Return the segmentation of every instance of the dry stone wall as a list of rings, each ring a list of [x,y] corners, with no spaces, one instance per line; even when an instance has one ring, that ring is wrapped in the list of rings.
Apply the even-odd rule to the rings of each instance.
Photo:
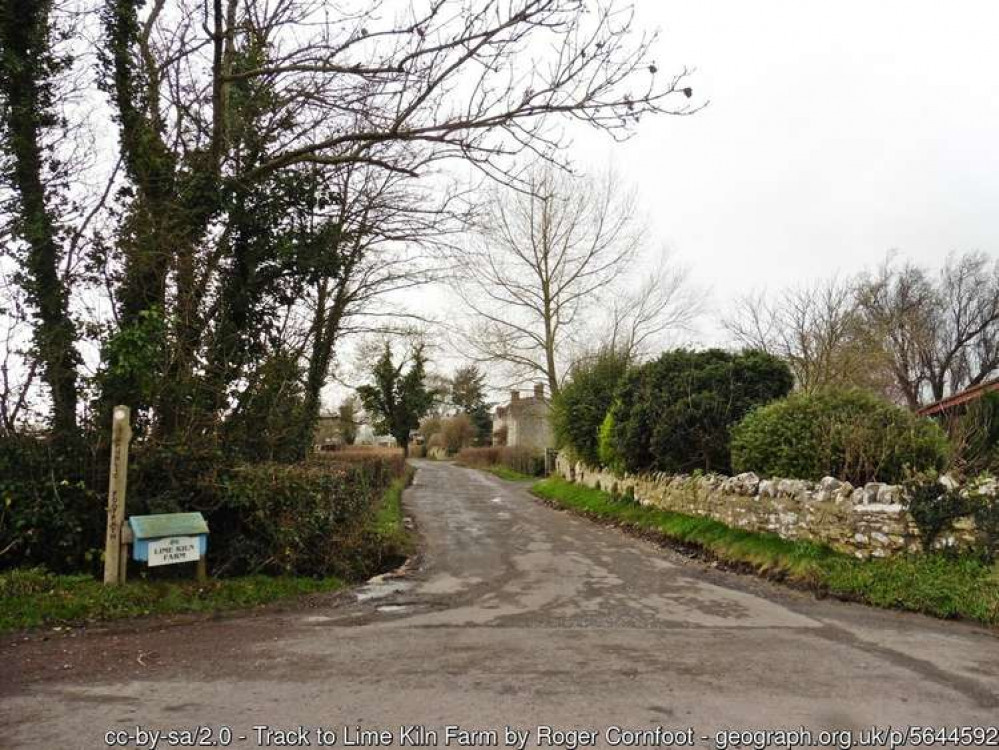
[[[570,460],[562,452],[557,459],[557,473],[566,479],[589,487],[620,494],[631,494],[639,503],[689,515],[710,517],[733,527],[758,532],[770,532],[791,540],[808,540],[826,544],[836,550],[862,558],[887,556],[922,549],[918,529],[906,510],[901,486],[873,483],[858,488],[828,476],[819,482],[785,479],[760,480],[753,472],[730,477],[718,475],[693,476],[656,473],[618,476],[608,471]],[[952,531],[941,535],[936,545],[968,547],[976,543],[976,532],[972,518],[957,519]]]

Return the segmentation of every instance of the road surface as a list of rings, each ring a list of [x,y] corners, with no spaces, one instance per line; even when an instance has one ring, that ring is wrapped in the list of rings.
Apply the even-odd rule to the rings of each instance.
[[[320,601],[321,606],[153,629],[131,626],[6,645],[0,664],[0,749],[87,750],[107,747],[107,730],[231,728],[233,748],[302,740],[297,728],[316,747],[316,726],[334,730],[344,747],[344,727],[388,730],[389,736],[367,736],[368,745],[388,739],[398,748],[404,724],[438,730],[438,746],[445,746],[444,726],[497,731],[501,747],[507,725],[532,732],[527,747],[537,747],[536,726],[594,730],[593,747],[616,741],[606,728],[693,730],[697,746],[714,747],[718,730],[810,727],[814,732],[904,725],[999,725],[999,640],[996,633],[969,625],[823,600],[705,565],[541,504],[520,485],[446,463],[418,462],[419,472],[404,500],[423,537],[425,554],[411,574]],[[252,727],[265,725],[281,732],[259,735]],[[487,733],[453,738],[491,740]]]

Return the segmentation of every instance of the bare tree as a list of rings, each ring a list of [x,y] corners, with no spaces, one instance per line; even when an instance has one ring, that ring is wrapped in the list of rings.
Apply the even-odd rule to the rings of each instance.
[[[84,0],[56,18],[53,3],[18,0],[0,32],[5,58],[0,89],[20,102],[3,115],[6,138],[17,134],[18,179],[11,185],[23,218],[17,249],[28,261],[27,308],[39,358],[35,382],[47,385],[56,423],[70,429],[81,404],[131,403],[138,433],[173,441],[216,432],[270,353],[302,360],[309,400],[326,376],[335,344],[346,331],[381,329],[383,293],[421,281],[411,261],[440,229],[441,204],[425,197],[457,181],[440,177],[447,161],[523,186],[515,168],[524,154],[561,162],[567,121],[578,121],[623,139],[645,115],[695,112],[686,69],[664,75],[653,56],[656,35],[636,29],[631,8],[615,0],[594,5],[580,0],[415,0],[359,2],[240,0]],[[92,156],[106,188],[93,194],[59,149],[78,149],[81,121],[93,124]],[[59,49],[47,50],[43,41],[72,39],[88,77],[70,86]],[[314,178],[331,189],[314,228],[297,222]],[[74,107],[48,106],[62,100],[60,87],[74,89]],[[62,196],[85,196],[71,211],[59,205]],[[75,354],[96,352],[84,368]],[[339,227],[336,212],[349,214]]]
[[[862,329],[862,323],[852,283],[834,278],[773,293],[762,291],[751,293],[737,300],[732,311],[722,323],[736,341],[743,346],[761,350],[784,359],[790,366],[798,388],[807,391],[833,385],[853,385],[879,390],[884,386],[879,377],[881,371],[878,349],[870,347]]]
[[[949,254],[935,281],[923,268],[908,264],[895,268],[889,258],[876,272],[862,279],[858,292],[867,330],[886,352],[899,389],[910,407],[914,408],[985,380],[999,370],[999,263],[982,253]]]
[[[517,379],[544,378],[553,394],[558,393],[565,370],[565,359],[578,336],[589,327],[588,315],[597,314],[594,302],[625,273],[638,252],[644,232],[636,214],[634,196],[623,190],[610,172],[598,180],[574,177],[545,164],[530,174],[528,191],[509,190],[494,195],[475,247],[461,257],[459,285],[463,300],[477,320],[467,337],[477,360],[505,363]]]
[[[630,361],[640,360],[651,354],[654,349],[663,347],[665,334],[689,329],[693,321],[701,313],[702,306],[690,285],[688,269],[672,262],[664,251],[657,264],[650,270],[640,268],[641,278],[636,280],[636,273],[625,273],[609,296],[609,312],[599,323],[599,329],[594,330],[586,347],[587,351],[616,351]]]

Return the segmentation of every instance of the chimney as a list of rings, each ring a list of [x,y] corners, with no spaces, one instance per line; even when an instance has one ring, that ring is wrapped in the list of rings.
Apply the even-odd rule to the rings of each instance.
[[[536,383],[534,386],[534,395],[535,399],[540,400],[544,399],[544,383]]]
[[[515,389],[510,391],[510,397],[511,401],[518,401],[519,399],[519,391]]]

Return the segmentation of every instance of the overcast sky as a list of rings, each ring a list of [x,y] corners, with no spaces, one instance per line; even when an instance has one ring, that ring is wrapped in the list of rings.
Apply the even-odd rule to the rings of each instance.
[[[710,99],[709,107],[689,118],[658,118],[644,122],[633,141],[613,146],[594,134],[578,137],[574,155],[582,166],[604,164],[610,157],[625,178],[634,181],[654,220],[657,235],[690,264],[696,279],[712,288],[715,305],[745,288],[790,284],[838,272],[848,274],[875,263],[891,248],[918,262],[933,264],[950,250],[979,249],[993,254],[999,247],[999,71],[999,4],[986,2],[728,2],[636,0],[640,21],[662,29],[659,64],[666,71],[683,64],[694,67],[695,98]]]

